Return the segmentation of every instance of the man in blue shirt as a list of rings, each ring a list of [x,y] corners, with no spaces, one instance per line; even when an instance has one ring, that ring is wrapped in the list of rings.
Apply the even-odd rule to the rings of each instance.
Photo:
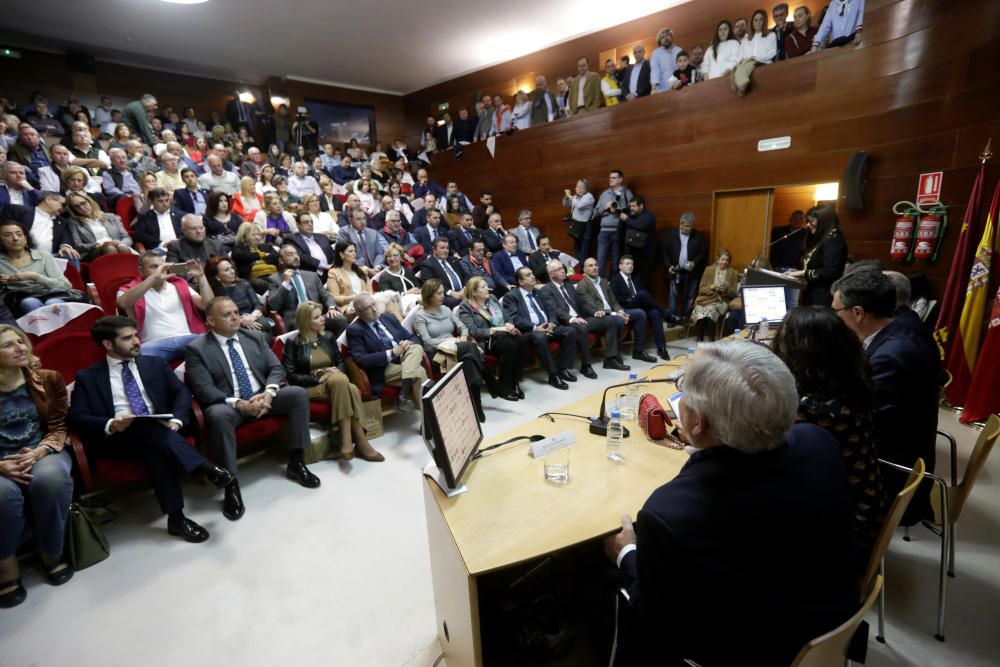
[[[852,42],[858,46],[861,42],[862,25],[865,4],[863,0],[834,0],[829,6],[826,14],[815,36],[811,52],[817,51],[821,48],[840,47]]]

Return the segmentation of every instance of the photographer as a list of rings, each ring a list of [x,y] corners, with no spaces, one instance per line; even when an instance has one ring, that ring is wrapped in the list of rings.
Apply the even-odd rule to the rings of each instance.
[[[610,259],[611,263],[607,268],[605,275],[609,276],[616,268],[621,255],[622,241],[621,237],[623,226],[628,217],[628,211],[633,195],[628,188],[623,185],[623,172],[617,169],[611,171],[609,177],[609,187],[601,194],[596,207],[595,215],[600,216],[597,257],[599,273],[604,273],[606,262]]]
[[[308,152],[314,152],[318,150],[318,142],[319,128],[317,123],[309,118],[308,108],[302,106],[298,106],[296,116],[291,128],[293,141],[296,145],[301,146]]]
[[[664,243],[664,263],[667,268],[670,293],[670,305],[667,317],[673,324],[688,316],[704,270],[708,244],[703,235],[693,228],[695,217],[693,213],[687,212],[681,215],[678,229],[669,231]]]

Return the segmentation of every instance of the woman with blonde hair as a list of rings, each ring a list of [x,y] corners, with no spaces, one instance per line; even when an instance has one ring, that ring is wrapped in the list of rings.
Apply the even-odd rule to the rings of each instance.
[[[319,303],[307,301],[297,306],[294,321],[298,334],[286,341],[282,361],[289,384],[306,388],[311,400],[329,400],[331,416],[331,425],[339,426],[340,440],[339,458],[348,462],[356,456],[368,462],[380,462],[385,460],[383,455],[373,448],[369,442],[361,420],[364,415],[364,408],[358,388],[350,383],[335,339],[325,328],[325,309]]]
[[[463,292],[464,298],[457,310],[457,316],[470,335],[486,351],[497,357],[499,372],[495,394],[506,400],[514,401],[525,398],[519,384],[527,362],[531,341],[528,336],[523,336],[516,326],[505,321],[503,309],[495,297],[491,295],[486,280],[477,276],[469,280]]]
[[[231,254],[239,277],[250,282],[256,292],[263,293],[267,291],[270,284],[267,278],[278,271],[279,257],[274,248],[265,244],[263,233],[255,223],[242,223],[238,229]]]
[[[108,147],[109,151],[114,148],[119,148],[126,151],[126,144],[132,137],[128,126],[123,123],[118,123],[115,127],[113,133],[112,140]]]
[[[263,196],[256,191],[257,182],[252,176],[243,176],[240,180],[240,191],[232,196],[230,207],[233,213],[241,216],[242,220],[246,222],[253,222],[258,212],[263,209],[264,200]]]
[[[66,207],[70,215],[71,221],[69,227],[73,241],[73,247],[81,254],[81,260],[89,262],[102,255],[119,253],[128,254],[137,254],[132,247],[133,241],[125,229],[118,215],[103,212],[95,200],[86,194],[72,193],[66,197]]]
[[[258,211],[253,222],[266,236],[268,242],[280,242],[281,235],[297,232],[297,226],[294,216],[290,213],[285,211],[280,197],[273,193],[263,197],[263,210]]]
[[[69,407],[65,381],[57,371],[40,369],[26,334],[11,325],[0,325],[0,608],[15,607],[26,599],[26,590],[22,584],[16,551],[26,534],[30,522],[49,583],[56,586],[66,583],[73,577],[73,571],[63,558],[66,521],[73,492],[72,459],[65,448],[67,437],[65,418]]]
[[[340,227],[337,222],[328,211],[321,211],[321,197],[313,193],[308,193],[303,196],[302,205],[302,209],[303,213],[308,214],[313,222],[313,233],[317,234],[321,234],[332,242],[336,241]]]
[[[406,251],[398,243],[390,243],[384,253],[385,269],[375,276],[378,286],[378,293],[391,292],[398,298],[401,312],[404,316],[420,303],[420,291],[419,282],[412,270],[401,263]]]
[[[140,215],[150,210],[151,206],[151,202],[149,198],[149,193],[152,189],[160,187],[154,172],[144,171],[139,174],[138,179],[140,190],[132,195],[136,212]]]
[[[736,297],[738,292],[738,274],[731,266],[731,253],[726,249],[721,249],[717,255],[715,263],[705,268],[690,319],[696,329],[698,342],[705,339],[714,340],[718,323],[728,310],[730,301]]]

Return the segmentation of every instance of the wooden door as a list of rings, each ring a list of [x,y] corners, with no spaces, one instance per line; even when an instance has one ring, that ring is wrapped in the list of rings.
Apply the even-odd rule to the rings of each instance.
[[[772,189],[715,193],[711,241],[711,256],[707,263],[712,263],[718,251],[724,248],[729,250],[732,255],[732,266],[739,271],[743,270],[758,256],[765,253],[767,236],[770,223]]]

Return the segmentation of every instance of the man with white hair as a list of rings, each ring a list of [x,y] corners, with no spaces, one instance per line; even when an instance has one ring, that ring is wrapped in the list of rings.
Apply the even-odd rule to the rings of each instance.
[[[186,187],[180,172],[180,162],[177,156],[169,152],[165,151],[160,157],[160,161],[163,169],[155,174],[158,186],[167,190],[172,196],[174,191],[182,189]]]
[[[134,174],[139,174],[144,171],[150,171],[154,172],[159,168],[156,160],[146,153],[146,149],[142,143],[133,139],[127,141],[125,145],[128,167],[132,170]]]
[[[606,554],[618,564],[621,582],[628,592],[631,615],[626,628],[631,664],[678,664],[683,657],[708,665],[746,665],[748,656],[761,665],[790,664],[805,642],[838,626],[859,608],[858,572],[846,473],[837,441],[819,425],[795,423],[798,401],[794,377],[780,359],[768,349],[745,340],[702,344],[687,365],[681,388],[680,416],[691,457],[675,478],[653,492],[638,514],[637,529],[626,514],[621,532],[605,539]],[[781,629],[774,628],[775,619],[781,619]]]
[[[312,176],[307,173],[308,165],[302,161],[298,161],[293,166],[293,172],[288,178],[288,188],[291,195],[301,198],[310,193],[319,196],[322,192],[317,180]]]
[[[105,171],[102,176],[102,185],[104,194],[110,204],[125,196],[130,196],[140,191],[140,186],[128,166],[128,160],[126,152],[118,147],[110,149],[109,158],[111,162],[111,168]]]
[[[247,151],[247,159],[243,161],[240,167],[240,171],[243,176],[249,176],[258,181],[261,169],[266,162],[266,157],[256,146],[251,146]]]
[[[203,188],[224,193],[231,196],[239,192],[239,177],[234,173],[223,168],[223,161],[218,155],[212,154],[207,157],[205,161],[208,165],[209,171],[199,177],[199,186]]]

